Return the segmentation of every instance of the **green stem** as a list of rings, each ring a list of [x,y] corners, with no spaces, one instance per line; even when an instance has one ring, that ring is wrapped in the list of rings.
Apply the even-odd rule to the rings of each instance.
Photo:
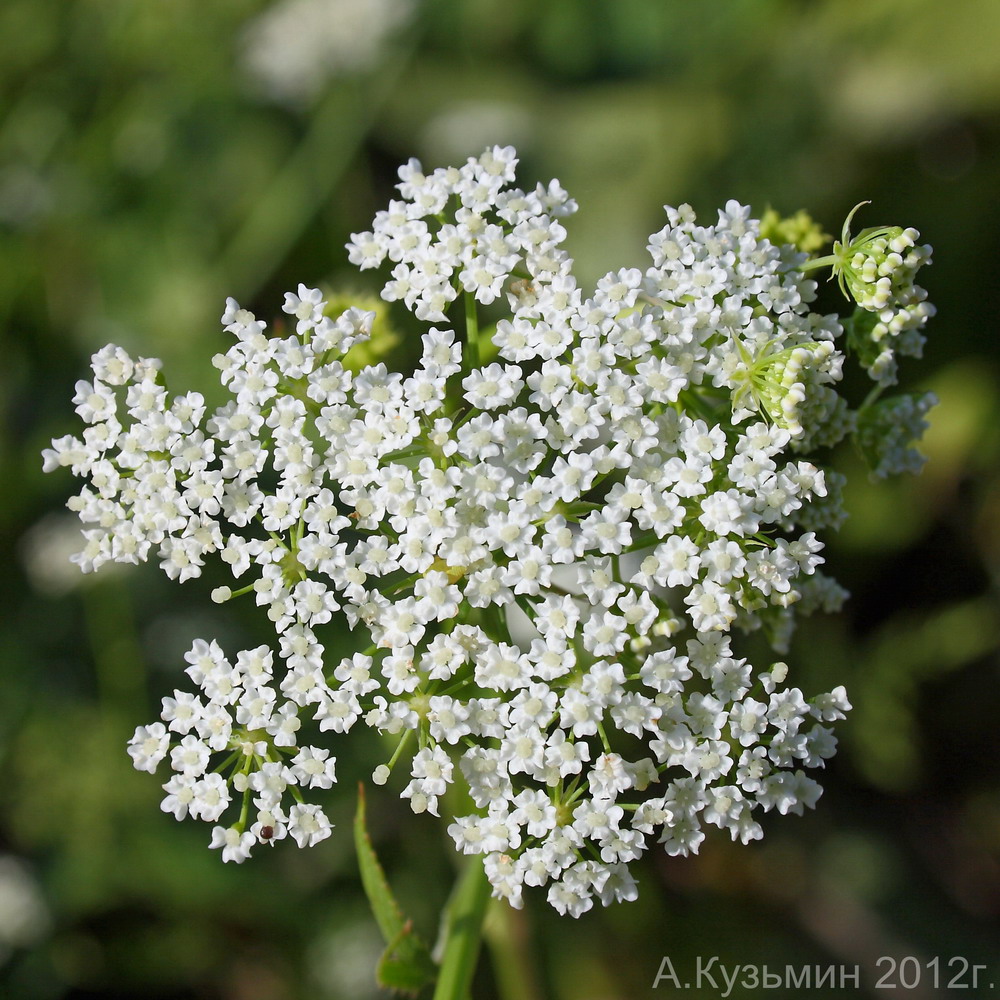
[[[479,332],[475,298],[473,294],[467,292],[464,296],[466,328],[466,336],[468,351],[468,365],[471,370],[479,367],[480,363]]]
[[[471,858],[457,885],[448,913],[444,949],[433,1000],[467,1000],[480,948],[483,921],[491,890],[480,858]]]
[[[840,260],[839,256],[835,254],[831,254],[823,257],[815,258],[806,262],[800,266],[800,271],[805,272],[820,268],[834,265]]]
[[[388,765],[389,770],[391,771],[408,743],[413,733],[413,729],[406,729],[398,743]]]
[[[504,902],[494,901],[489,908],[485,922],[484,934],[491,956],[496,982],[496,988],[502,1000],[542,1000],[542,994],[532,960],[530,930],[525,922],[524,910],[516,910]]]
[[[867,407],[875,403],[882,394],[884,392],[885,386],[881,384],[876,384],[869,392],[864,400],[858,410],[863,410]]]

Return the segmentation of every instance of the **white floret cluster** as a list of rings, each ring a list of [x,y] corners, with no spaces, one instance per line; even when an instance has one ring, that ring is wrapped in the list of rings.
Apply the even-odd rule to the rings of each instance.
[[[353,369],[345,356],[370,335],[372,314],[355,309],[331,316],[320,291],[302,286],[286,296],[287,329],[269,337],[264,323],[229,299],[222,322],[236,343],[214,361],[233,399],[210,415],[198,393],[169,397],[154,360],[134,360],[115,346],[94,355],[94,381],[78,383],[75,403],[88,428],[45,451],[45,469],[67,466],[88,482],[71,504],[87,525],[80,568],[158,558],[165,573],[181,581],[198,577],[210,555],[229,565],[237,586],[215,589],[217,603],[250,594],[274,625],[276,643],[227,657],[214,642],[197,641],[186,659],[196,694],[174,691],[156,723],[138,728],[129,749],[138,769],[172,768],[162,809],[215,824],[211,842],[227,860],[242,861],[256,845],[291,837],[302,847],[330,835],[321,806],[303,800],[336,781],[332,741],[359,724],[384,733],[394,749],[372,777],[383,785],[404,769],[400,792],[415,812],[446,813],[459,851],[482,856],[495,893],[519,906],[525,886],[546,886],[553,907],[572,914],[637,893],[628,865],[655,844],[672,856],[697,851],[707,826],[720,827],[744,843],[761,836],[761,812],[802,812],[822,791],[804,769],[822,766],[837,744],[829,725],[850,709],[843,687],[810,699],[787,683],[784,662],[758,672],[735,648],[741,632],[763,627],[781,651],[797,606],[835,608],[844,592],[818,571],[822,546],[815,532],[842,519],[837,479],[801,455],[853,431],[856,416],[834,389],[842,374],[838,318],[809,311],[816,285],[803,271],[807,255],[767,242],[748,209],[730,201],[714,226],[699,226],[690,208],[667,209],[668,225],[650,238],[651,267],[610,272],[589,295],[575,284],[559,220],[576,207],[557,182],[526,192],[514,187],[515,151],[497,146],[459,168],[424,174],[415,160],[400,170],[400,196],[348,245],[352,261],[363,269],[392,264],[384,295],[427,323],[418,365],[406,375],[377,362]],[[347,619],[362,651],[331,664],[323,647]],[[455,816],[449,786],[464,785],[475,810]],[[463,298],[461,338],[449,321],[449,305]],[[480,334],[479,307],[498,311],[507,311]]]

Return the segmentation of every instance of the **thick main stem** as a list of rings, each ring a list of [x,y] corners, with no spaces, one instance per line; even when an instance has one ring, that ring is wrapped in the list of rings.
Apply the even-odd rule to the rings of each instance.
[[[476,965],[480,948],[483,921],[491,890],[480,859],[472,858],[461,876],[449,908],[447,919],[445,942],[438,978],[433,1000],[466,1000]]]

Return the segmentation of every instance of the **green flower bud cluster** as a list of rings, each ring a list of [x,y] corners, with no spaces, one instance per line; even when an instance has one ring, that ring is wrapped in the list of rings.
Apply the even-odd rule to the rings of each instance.
[[[884,385],[896,382],[896,355],[920,356],[924,342],[921,330],[936,309],[927,301],[927,292],[914,281],[919,268],[931,261],[932,247],[916,244],[920,234],[914,228],[890,227],[869,228],[852,237],[850,233],[850,223],[863,202],[852,210],[844,224],[841,241],[835,242],[829,262],[844,294],[875,319],[854,323],[855,348],[873,379]]]
[[[837,353],[832,342],[826,340],[805,343],[775,351],[775,340],[766,344],[753,356],[741,342],[737,346],[741,361],[729,377],[739,386],[732,393],[734,410],[764,413],[776,426],[788,430],[794,437],[804,434],[803,409],[812,404],[816,391],[822,384],[840,380],[842,356]]]
[[[821,224],[813,219],[811,215],[803,209],[791,216],[783,217],[773,208],[768,208],[760,218],[760,232],[762,237],[767,239],[776,246],[791,245],[801,252],[814,253],[831,241],[831,236],[825,233]]]
[[[872,403],[862,408],[858,413],[855,441],[875,480],[906,472],[918,473],[927,459],[913,447],[929,426],[925,416],[939,401],[933,392],[901,394]]]

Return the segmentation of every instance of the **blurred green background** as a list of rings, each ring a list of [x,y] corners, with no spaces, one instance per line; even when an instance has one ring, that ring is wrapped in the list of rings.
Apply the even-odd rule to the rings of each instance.
[[[535,895],[523,913],[493,918],[476,998],[589,1000],[648,996],[664,954],[684,977],[700,954],[732,964],[862,965],[862,993],[873,995],[878,956],[959,957],[986,964],[1000,989],[1000,801],[997,580],[1000,563],[1000,420],[996,256],[1000,178],[1000,5],[994,0],[899,0],[728,0],[719,4],[641,0],[7,0],[0,7],[0,320],[3,417],[0,469],[4,610],[0,627],[0,997],[16,999],[285,1000],[377,997],[370,973],[381,946],[356,879],[349,833],[354,784],[376,760],[359,732],[330,806],[335,836],[306,853],[285,844],[237,869],[207,852],[207,828],[162,815],[156,781],[132,770],[122,744],[174,686],[192,638],[216,636],[231,651],[256,640],[258,626],[208,602],[211,579],[174,587],[151,566],[83,579],[65,561],[77,529],[61,507],[74,488],[69,475],[42,476],[39,453],[51,437],[77,431],[70,398],[92,352],[111,340],[163,361],[172,385],[218,397],[209,358],[227,345],[218,323],[227,294],[270,318],[297,281],[371,292],[375,279],[348,270],[343,243],[391,197],[396,165],[416,155],[428,166],[455,163],[495,142],[519,147],[523,185],[557,176],[582,205],[568,229],[581,280],[644,262],[646,237],[662,225],[662,204],[688,201],[709,220],[728,197],[789,213],[805,207],[833,233],[856,201],[873,200],[862,222],[915,225],[937,253],[925,281],[938,308],[925,360],[903,368],[904,388],[931,388],[942,398],[924,447],[930,461],[921,477],[872,486],[849,449],[837,454],[852,517],[828,548],[829,567],[853,595],[844,614],[804,625],[787,659],[807,694],[844,682],[855,706],[816,813],[766,822],[765,840],[745,848],[711,836],[697,859],[652,858],[641,869],[640,902],[561,920]],[[401,899],[430,939],[455,863],[440,825],[381,793],[370,801],[372,833]]]

